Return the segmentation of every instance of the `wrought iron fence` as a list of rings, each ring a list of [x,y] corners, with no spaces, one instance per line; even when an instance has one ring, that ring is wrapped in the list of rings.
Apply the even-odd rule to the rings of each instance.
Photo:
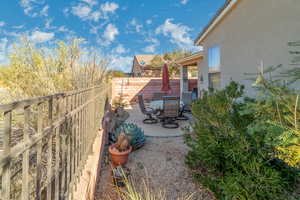
[[[109,85],[102,85],[91,88],[75,91],[57,94],[0,105],[0,113],[2,120],[2,126],[0,136],[0,200],[19,199],[25,200],[34,199],[40,200],[43,199],[73,199],[72,194],[76,186],[92,147],[97,131],[100,127],[105,101],[110,91]]]

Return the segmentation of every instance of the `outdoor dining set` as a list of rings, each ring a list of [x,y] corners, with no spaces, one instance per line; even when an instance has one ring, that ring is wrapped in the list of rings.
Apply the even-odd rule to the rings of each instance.
[[[148,124],[155,124],[160,122],[164,128],[178,128],[179,126],[178,120],[189,120],[189,117],[185,113],[191,112],[192,92],[188,91],[182,93],[182,97],[180,100],[180,97],[167,95],[166,93],[159,91],[153,93],[153,97],[150,103],[146,106],[144,99],[143,94],[138,94],[138,101],[141,112],[147,117],[143,121],[143,123]]]

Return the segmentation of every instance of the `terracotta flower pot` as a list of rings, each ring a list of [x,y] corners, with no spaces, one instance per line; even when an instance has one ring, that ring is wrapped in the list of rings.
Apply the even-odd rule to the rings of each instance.
[[[130,147],[127,151],[121,152],[117,152],[112,150],[116,145],[117,144],[112,144],[109,148],[109,153],[110,153],[113,165],[116,166],[120,165],[122,166],[126,164],[128,160],[129,153],[132,151],[132,147],[130,145]]]

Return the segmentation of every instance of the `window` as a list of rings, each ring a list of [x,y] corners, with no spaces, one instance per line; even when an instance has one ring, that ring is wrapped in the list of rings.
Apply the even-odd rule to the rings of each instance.
[[[208,64],[209,68],[214,68],[215,70],[219,70],[220,66],[220,46],[214,46],[209,48],[208,49]]]
[[[208,73],[209,88],[218,89],[220,89],[221,85],[221,76],[220,69],[221,61],[220,63],[221,57],[220,46],[213,46],[209,48],[208,49],[208,59],[209,75]]]
[[[210,73],[208,74],[209,84],[209,88],[218,89],[222,88],[221,87],[221,73],[217,72],[215,73]]]

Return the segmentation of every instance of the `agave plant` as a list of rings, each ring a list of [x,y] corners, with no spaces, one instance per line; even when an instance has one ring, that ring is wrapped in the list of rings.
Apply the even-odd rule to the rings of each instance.
[[[135,150],[143,146],[145,143],[146,137],[145,139],[144,131],[139,127],[135,124],[131,123],[124,123],[118,127],[112,135],[112,138],[113,142],[116,142],[118,137],[121,133],[125,133],[126,135],[130,136],[131,140],[131,145],[133,149],[134,150]]]

